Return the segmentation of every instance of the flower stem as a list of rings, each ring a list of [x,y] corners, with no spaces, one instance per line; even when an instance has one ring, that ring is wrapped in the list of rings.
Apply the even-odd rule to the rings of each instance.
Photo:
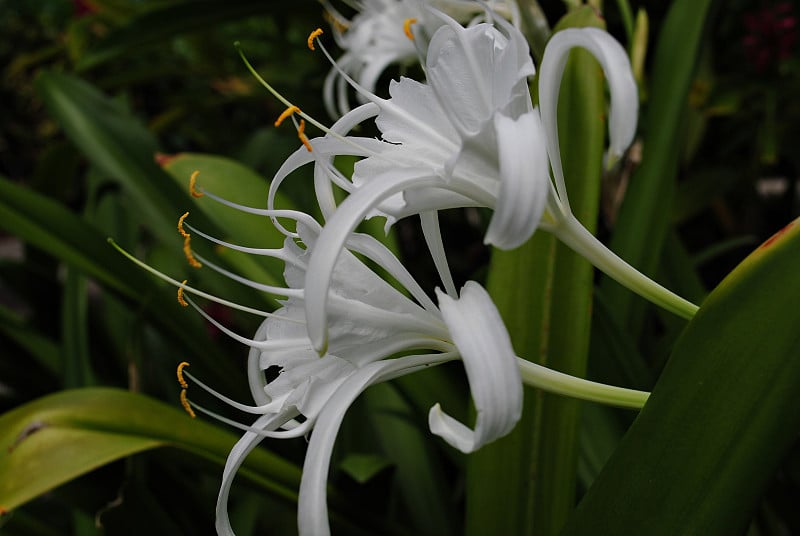
[[[640,409],[644,405],[650,395],[648,392],[613,386],[580,378],[559,372],[518,357],[517,360],[523,381],[527,385],[535,387],[552,393],[589,401],[602,403],[619,407]]]
[[[622,285],[643,297],[673,313],[690,320],[698,310],[698,306],[679,296],[654,281],[634,268],[619,257],[587,230],[572,215],[568,215],[550,227],[551,232],[566,245],[585,258],[599,269]]]

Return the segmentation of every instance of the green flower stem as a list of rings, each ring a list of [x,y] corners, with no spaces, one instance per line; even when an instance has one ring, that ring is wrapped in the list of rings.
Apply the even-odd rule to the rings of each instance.
[[[622,285],[643,297],[671,312],[687,319],[691,319],[698,310],[698,306],[668,290],[640,272],[619,257],[587,230],[571,215],[558,220],[549,230],[566,245],[585,258],[599,269]]]
[[[521,358],[517,358],[520,371],[524,384],[555,394],[567,396],[583,400],[595,402],[621,407],[641,409],[651,394],[648,392],[613,386],[580,378],[559,372]]]

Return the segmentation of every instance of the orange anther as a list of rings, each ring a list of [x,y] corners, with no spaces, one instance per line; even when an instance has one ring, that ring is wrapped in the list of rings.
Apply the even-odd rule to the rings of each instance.
[[[190,212],[186,212],[179,218],[178,222],[178,226],[177,227],[180,234],[185,238],[189,237],[190,235],[184,230],[183,226],[184,220],[188,217],[189,213]]]
[[[300,113],[300,108],[294,105],[290,105],[287,109],[283,111],[277,119],[274,124],[275,127],[279,127],[283,121],[295,113]]]
[[[183,285],[187,284],[187,280],[183,280],[181,284],[182,286],[178,288],[177,293],[177,300],[180,305],[184,307],[188,307],[188,304],[184,298],[183,294],[184,292]]]
[[[183,369],[191,365],[188,362],[184,361],[178,364],[177,371],[177,378],[180,385],[183,389],[188,389],[188,384],[184,378],[183,373]]]
[[[320,28],[318,28],[313,31],[312,31],[308,37],[307,44],[309,49],[313,51],[315,50],[314,43],[313,43],[315,38],[316,39],[321,35],[323,34],[323,30]]]
[[[403,26],[404,32],[408,39],[414,40],[414,36],[411,30],[411,25],[417,23],[417,18],[409,18],[404,21]]]
[[[188,262],[192,267],[197,268],[203,267],[202,265],[194,256],[191,249],[191,243],[190,245],[191,236],[187,233],[184,239],[183,251]]]
[[[204,196],[204,193],[200,192],[196,189],[196,184],[197,176],[199,175],[199,171],[194,171],[190,177],[190,193],[193,197],[198,198]]]
[[[187,398],[187,391],[184,387],[180,394],[180,402],[184,409],[192,418],[196,418],[196,415],[189,402]]]
[[[312,147],[307,137],[304,132],[305,128],[305,120],[301,119],[297,129],[298,133],[298,137],[309,153],[312,151]]]

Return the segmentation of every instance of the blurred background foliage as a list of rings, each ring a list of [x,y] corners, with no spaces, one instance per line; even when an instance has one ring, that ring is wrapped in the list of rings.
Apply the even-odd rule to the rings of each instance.
[[[248,400],[244,348],[175,303],[173,291],[128,262],[104,241],[108,236],[161,270],[243,304],[266,308],[272,303],[227,280],[185,267],[174,222],[187,209],[200,227],[249,245],[277,247],[281,242],[255,218],[246,227],[189,198],[186,183],[193,168],[244,203],[257,203],[240,185],[258,192],[298,144],[293,128],[271,126],[283,108],[246,71],[232,43],[237,40],[259,73],[306,112],[322,120],[321,83],[330,66],[304,44],[309,30],[325,23],[318,2],[86,0],[0,0],[0,162],[0,414],[45,396],[70,389],[104,386],[131,391],[179,408],[174,368],[184,358],[210,383],[233,398]],[[657,278],[699,301],[753,248],[800,213],[800,61],[796,5],[790,2],[734,0],[712,3],[687,97],[679,102],[675,190]],[[469,408],[460,367],[449,366],[371,389],[347,417],[331,478],[334,528],[346,533],[385,531],[442,534],[462,532],[465,459],[428,437],[426,412],[434,400],[466,413]],[[152,419],[177,419],[165,404],[154,409],[126,397],[121,414],[100,411],[96,422],[66,424],[108,432],[130,418],[140,437],[155,438],[147,453],[113,461],[0,516],[1,533],[28,535],[96,534],[99,524],[110,534],[206,534],[212,530],[221,459],[236,435],[219,431],[157,431],[140,414],[153,411]],[[650,388],[683,324],[647,308],[635,323],[609,313],[601,284],[595,305],[589,371],[594,377],[637,388]],[[254,475],[239,477],[232,496],[232,517],[239,534],[294,532],[297,470],[303,463],[304,440],[264,442],[274,458],[253,461]],[[613,244],[621,205],[649,135],[662,127],[648,122],[655,47],[669,4],[645,0],[631,6],[648,14],[649,28],[641,72],[642,139],[632,147],[623,165],[605,177],[598,233]],[[586,405],[580,439],[579,491],[587,488],[630,422],[633,414]],[[800,532],[797,455],[788,458],[762,501],[752,525],[752,535]],[[481,244],[486,215],[476,211],[456,211],[442,215],[457,279],[484,278],[490,253]],[[401,222],[392,240],[414,273],[431,289],[436,279],[414,222]],[[281,279],[281,267],[221,252],[225,264],[265,281]],[[301,172],[286,182],[284,205],[313,210],[310,176]],[[207,307],[220,322],[243,334],[254,333],[259,320],[213,306]],[[609,31],[629,47],[621,3],[609,2],[604,13]],[[551,26],[566,12],[563,2],[541,2]],[[209,447],[187,448],[193,434],[205,434]],[[13,437],[40,432],[25,428]],[[5,491],[23,484],[7,481]]]

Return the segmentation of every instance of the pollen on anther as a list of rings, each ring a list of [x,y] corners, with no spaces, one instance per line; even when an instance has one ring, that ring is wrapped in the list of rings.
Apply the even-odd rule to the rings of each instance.
[[[305,120],[301,119],[298,126],[297,133],[298,131],[298,136],[300,140],[308,152],[312,152],[312,147],[309,140],[304,132],[305,128]]]
[[[189,414],[191,418],[196,418],[196,415],[189,402],[187,396],[187,392],[186,388],[181,390],[180,397],[180,401],[185,411]]]
[[[187,362],[183,361],[178,364],[176,374],[177,372],[177,378],[180,385],[183,389],[188,389],[188,384],[185,379],[183,375],[183,369],[191,365]]]
[[[190,177],[190,193],[194,198],[199,198],[204,196],[204,192],[199,192],[196,188],[196,184],[197,176],[199,175],[199,171],[194,171]]]
[[[404,20],[403,26],[404,32],[407,38],[414,41],[414,36],[411,30],[411,25],[418,22],[416,18],[408,18]]]
[[[191,249],[191,236],[187,233],[184,238],[183,252],[188,262],[192,267],[201,269],[202,265],[194,256]]]
[[[314,43],[314,39],[316,39],[321,35],[323,34],[323,30],[320,28],[316,28],[318,29],[313,30],[308,37],[307,44],[309,49],[313,51],[315,50]]]
[[[188,217],[189,213],[188,211],[183,214],[183,215],[179,217],[177,228],[182,237],[187,238],[191,235],[184,230],[183,225],[185,219]]]
[[[296,105],[291,105],[281,113],[274,123],[274,127],[279,127],[283,122],[286,119],[295,113],[300,113],[301,110]]]
[[[180,305],[184,307],[188,307],[188,304],[184,298],[183,294],[184,292],[183,285],[187,284],[187,280],[183,280],[180,287],[178,288],[177,293],[177,300]]]

